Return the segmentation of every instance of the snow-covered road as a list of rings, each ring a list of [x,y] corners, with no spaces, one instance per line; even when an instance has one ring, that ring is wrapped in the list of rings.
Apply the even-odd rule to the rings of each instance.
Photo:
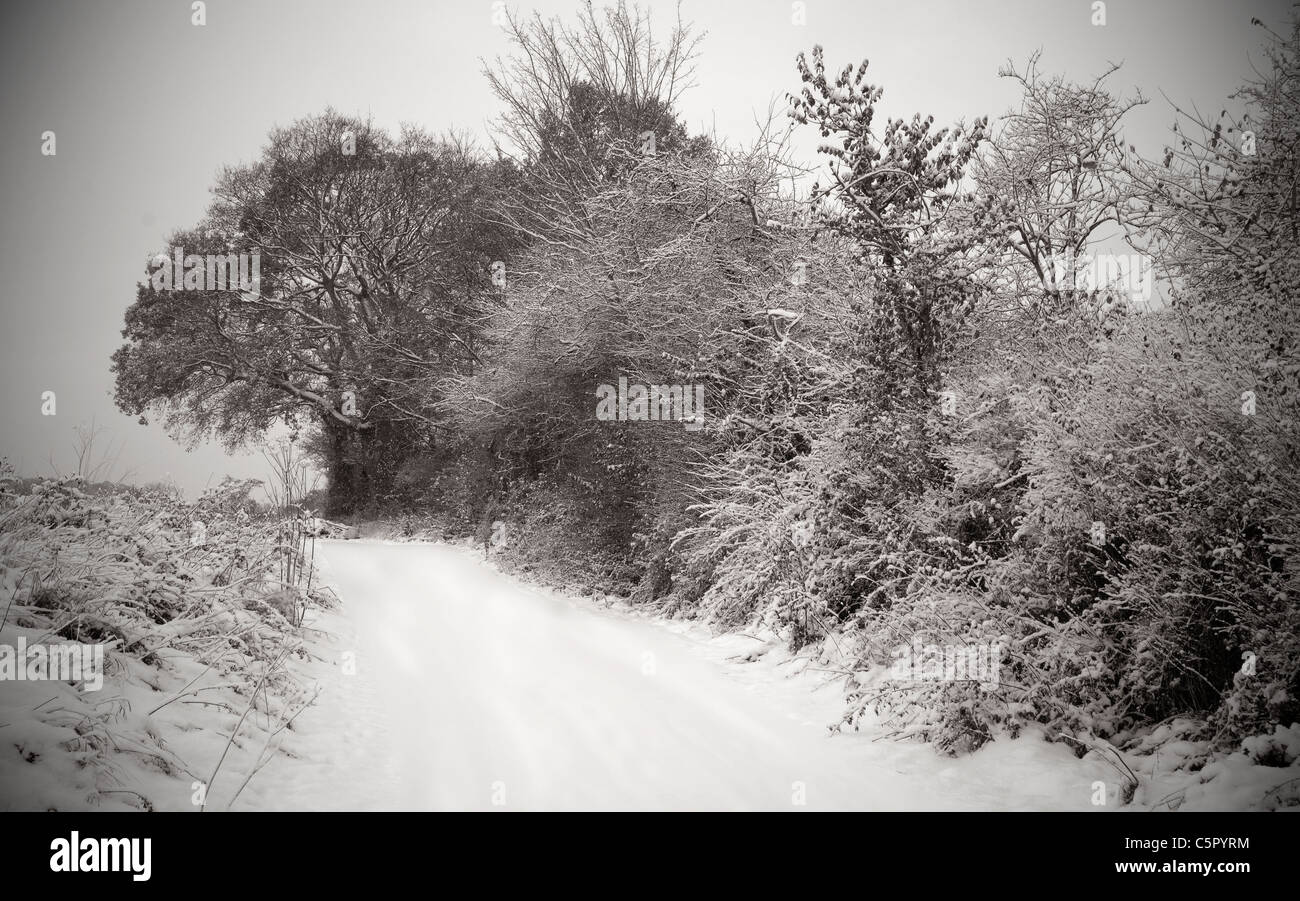
[[[350,541],[324,543],[325,574],[344,604],[319,619],[321,700],[297,721],[291,755],[269,766],[240,807],[295,809],[562,809],[864,810],[1088,807],[1088,774],[1065,749],[1036,742],[999,742],[959,762],[938,758],[929,747],[870,741],[870,735],[828,735],[841,699],[835,685],[816,692],[814,677],[783,678],[781,664],[727,662],[727,658],[759,645],[745,635],[711,639],[700,629],[639,618],[522,586],[459,546]]]

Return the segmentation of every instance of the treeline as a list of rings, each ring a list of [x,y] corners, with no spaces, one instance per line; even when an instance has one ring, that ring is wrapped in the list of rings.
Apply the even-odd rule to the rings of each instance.
[[[833,637],[868,672],[919,636],[938,645],[1000,644],[999,684],[944,681],[888,692],[852,682],[847,721],[872,708],[898,718],[899,730],[956,753],[1032,721],[1078,741],[1131,739],[1141,727],[1179,715],[1192,736],[1223,746],[1300,718],[1300,629],[1294,552],[1300,522],[1296,414],[1300,399],[1297,90],[1300,31],[1264,33],[1270,67],[1237,95],[1250,121],[1176,112],[1169,146],[1151,160],[1123,141],[1124,116],[1138,101],[1111,92],[1112,72],[1084,85],[1041,74],[1036,59],[1001,74],[1022,86],[1020,107],[1001,119],[942,126],[928,117],[877,119],[882,93],[863,64],[830,69],[819,48],[797,59],[798,90],[748,148],[689,133],[675,113],[698,46],[682,24],[658,42],[639,12],[588,7],[570,28],[538,18],[510,21],[516,54],[485,71],[504,111],[494,154],[409,129],[396,138],[333,111],[275,132],[260,161],[222,174],[208,218],[169,242],[191,254],[261,252],[257,290],[178,290],[142,283],[114,362],[119,406],[139,416],[159,411],[177,432],[248,442],[280,420],[292,423],[329,475],[330,515],[433,521],[449,537],[495,533],[506,559],[545,574],[736,628],[762,620],[798,647]],[[620,378],[629,386],[703,387],[704,408],[688,423],[672,403],[640,416],[634,387],[624,416],[597,415]],[[811,187],[788,149],[792,129],[815,129],[826,161]]]

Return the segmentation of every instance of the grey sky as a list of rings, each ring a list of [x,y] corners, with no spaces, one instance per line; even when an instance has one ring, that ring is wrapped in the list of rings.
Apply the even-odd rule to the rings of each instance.
[[[272,126],[331,107],[372,117],[390,130],[406,120],[437,133],[452,128],[485,138],[495,108],[478,61],[509,51],[491,1],[209,0],[205,27],[192,26],[189,0],[106,2],[8,0],[0,13],[5,113],[0,172],[5,212],[0,257],[5,286],[1,312],[0,451],[22,474],[49,474],[48,457],[68,466],[74,426],[97,420],[123,448],[120,464],[135,470],[134,482],[170,477],[192,492],[225,473],[264,476],[261,458],[206,445],[188,453],[156,425],[143,427],[114,409],[109,361],[148,252],[162,247],[171,230],[195,224],[207,207],[209,186],[221,165],[254,159]],[[754,118],[797,84],[793,56],[819,42],[836,68],[868,57],[873,81],[885,85],[884,112],[890,115],[933,114],[939,122],[1003,113],[1017,98],[1013,85],[995,76],[999,65],[1043,49],[1041,69],[1084,80],[1121,61],[1114,87],[1140,87],[1152,102],[1134,113],[1126,136],[1149,156],[1162,148],[1171,113],[1160,92],[1216,113],[1258,60],[1262,34],[1249,24],[1252,15],[1282,32],[1289,6],[1282,0],[1203,2],[1115,0],[1106,4],[1106,26],[1093,27],[1091,0],[1014,0],[1010,2],[806,0],[806,26],[794,25],[789,0],[683,3],[681,15],[705,33],[696,81],[681,110],[690,127],[742,141],[754,133]],[[572,17],[575,2],[510,3],[511,9]],[[674,14],[674,3],[643,3],[665,28]],[[41,156],[40,135],[48,129],[57,134],[57,157]],[[57,392],[57,416],[41,416],[41,393]],[[811,155],[816,138],[809,132],[799,146]]]

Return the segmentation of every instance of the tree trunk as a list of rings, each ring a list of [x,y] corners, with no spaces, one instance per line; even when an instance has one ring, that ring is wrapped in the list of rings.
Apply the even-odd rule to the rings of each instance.
[[[326,422],[324,427],[329,438],[328,499],[326,515],[332,518],[354,515],[370,496],[370,481],[364,461],[365,457],[360,446],[364,439],[362,434],[339,424]]]

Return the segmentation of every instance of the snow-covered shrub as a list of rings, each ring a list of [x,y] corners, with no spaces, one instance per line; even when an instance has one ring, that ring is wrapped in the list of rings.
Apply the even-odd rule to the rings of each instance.
[[[100,692],[89,691],[85,682],[0,682],[0,700],[8,738],[0,753],[0,778],[6,807],[188,807],[192,780],[209,781],[211,772],[195,772],[164,740],[183,731],[207,731],[218,752],[235,723],[222,712],[256,708],[267,725],[282,721],[303,703],[302,689],[282,666],[299,645],[296,627],[303,589],[276,584],[279,522],[249,516],[248,483],[228,481],[191,504],[167,490],[92,487],[73,479],[36,482],[28,492],[0,491],[0,643],[73,641],[104,646],[104,684]],[[171,794],[168,800],[139,788],[144,784]],[[325,603],[327,596],[314,587],[311,602]],[[140,775],[140,766],[164,781]]]

